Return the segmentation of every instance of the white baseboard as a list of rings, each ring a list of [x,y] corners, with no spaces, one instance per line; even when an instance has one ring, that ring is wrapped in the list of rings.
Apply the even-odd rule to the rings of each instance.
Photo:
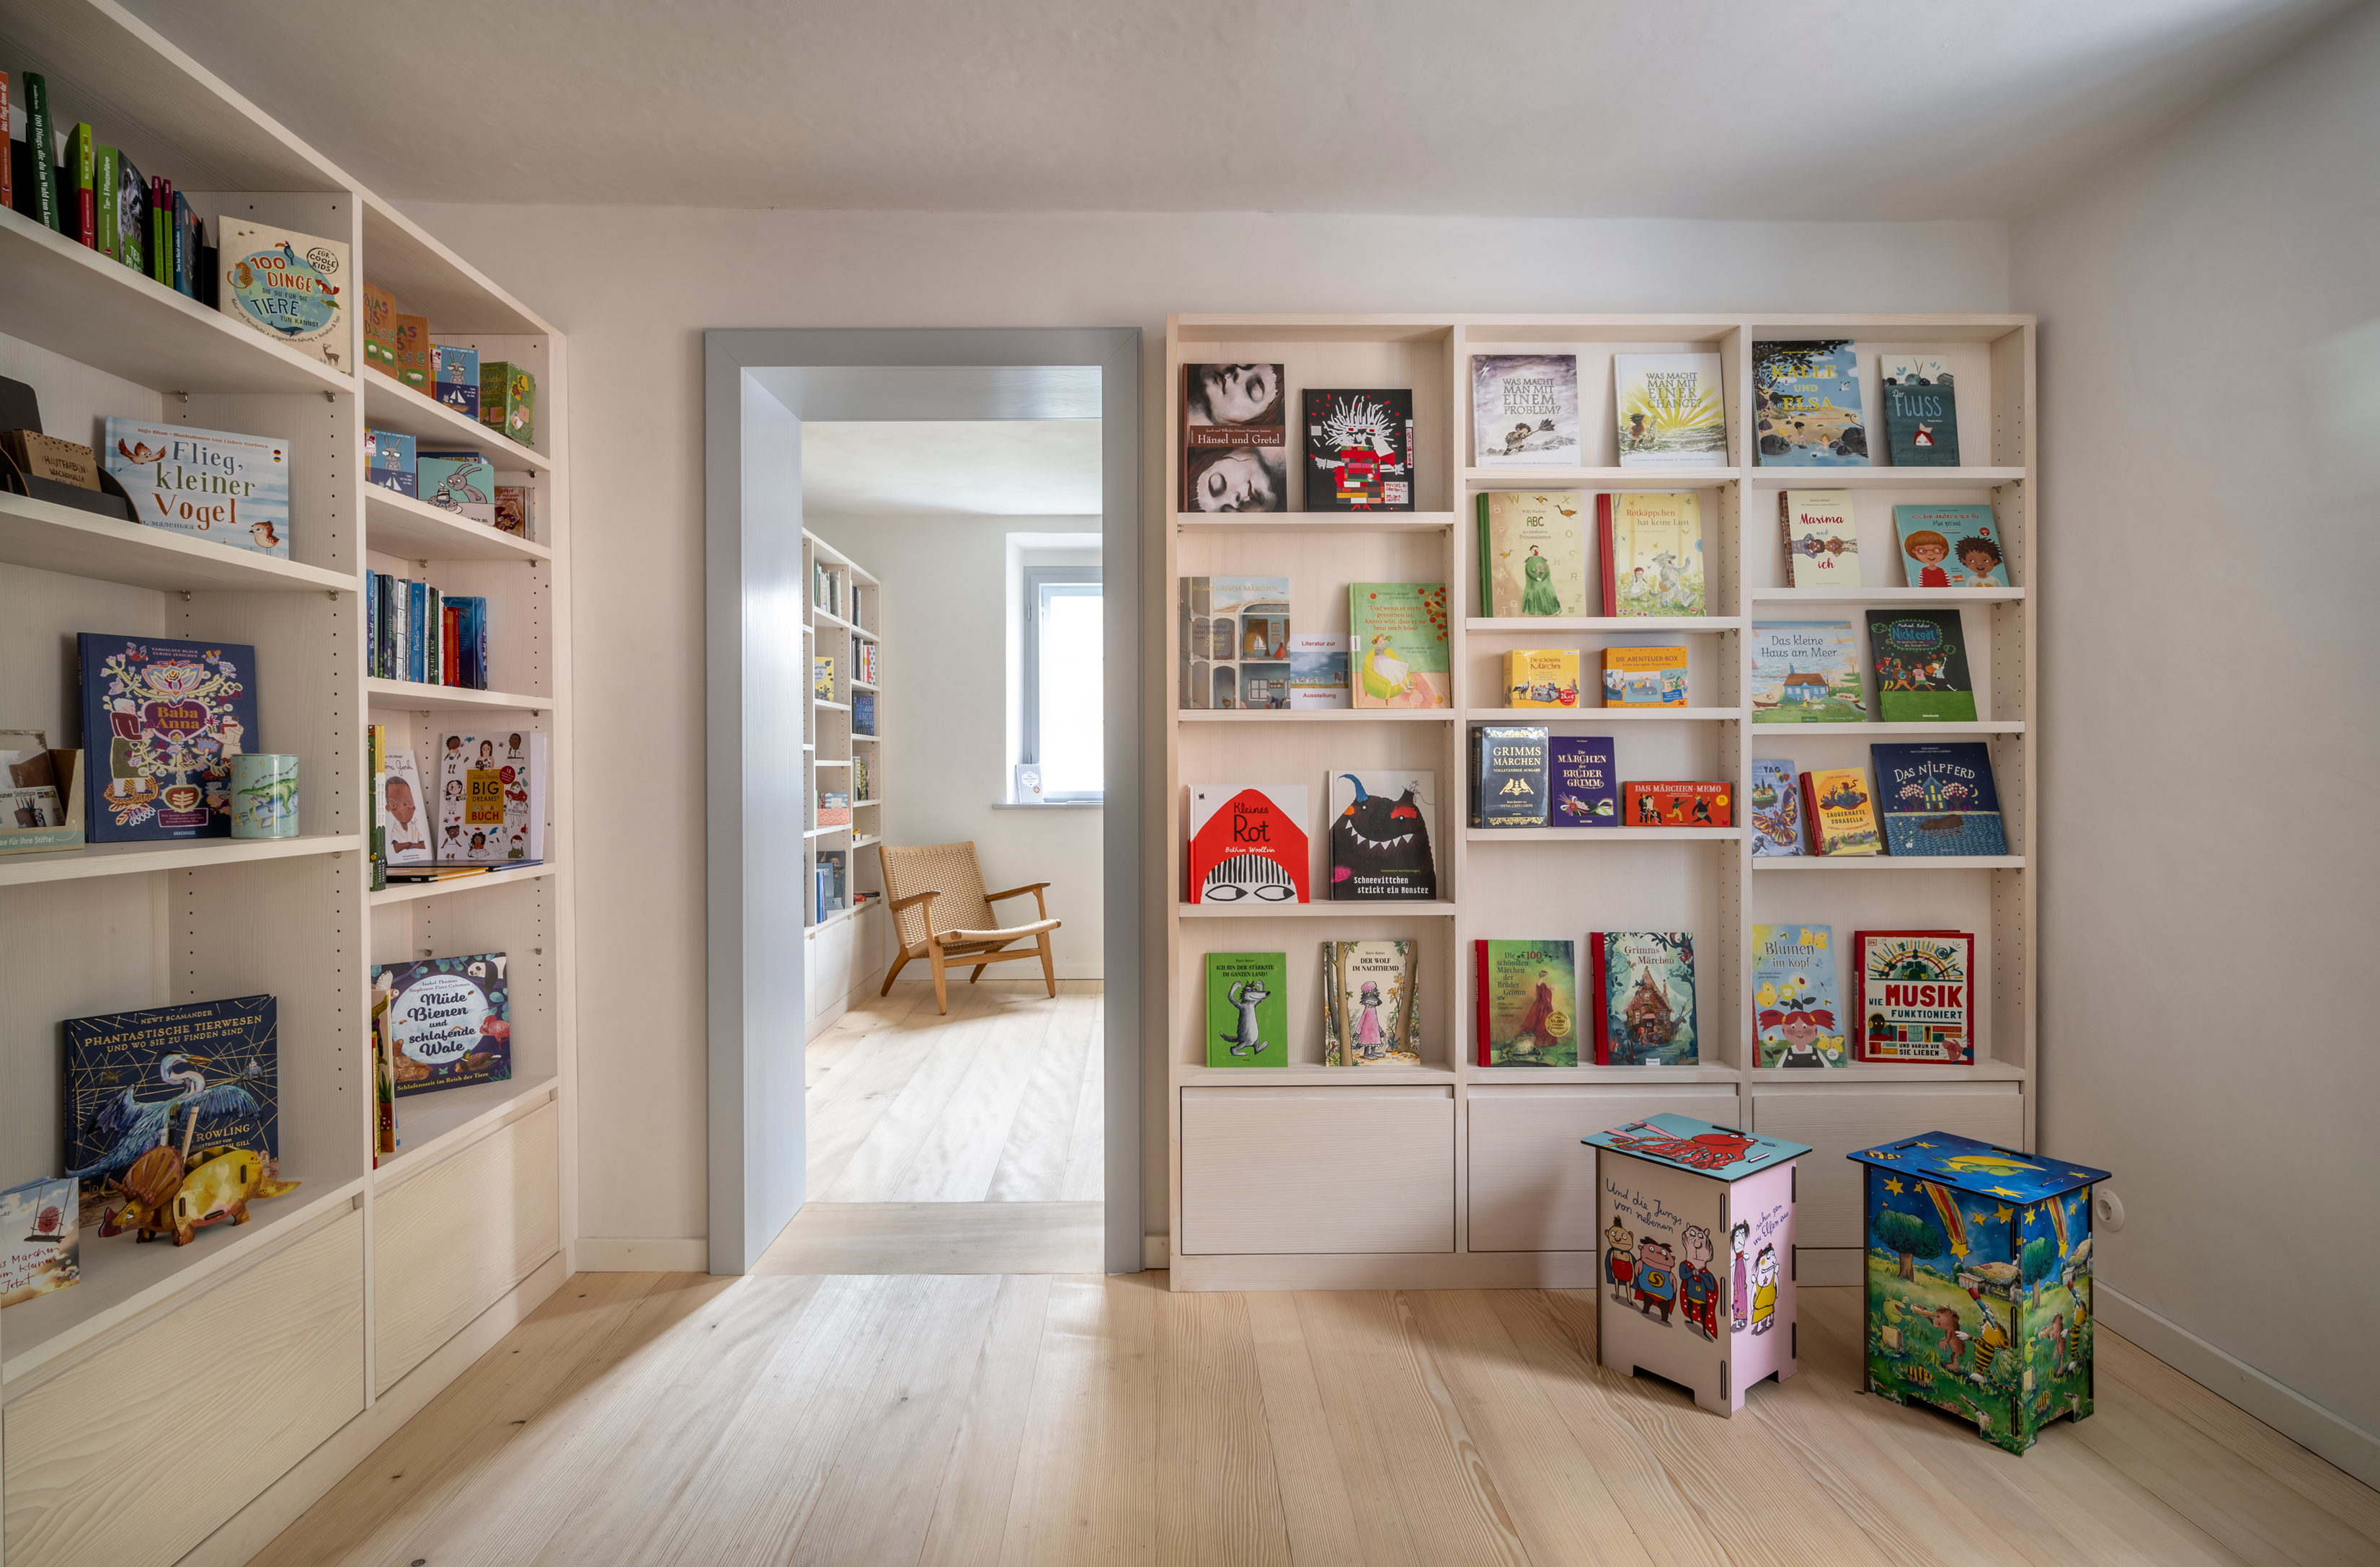
[[[706,1272],[709,1265],[706,1237],[630,1238],[581,1238],[573,1245],[573,1262],[580,1272]]]
[[[1148,1234],[1144,1241],[1144,1268],[1150,1269],[1167,1269],[1170,1266],[1170,1243],[1168,1235]]]
[[[2098,1281],[2094,1285],[2096,1314],[2111,1330],[2203,1386],[2369,1486],[2380,1488],[2380,1439],[2325,1409],[2208,1342]]]

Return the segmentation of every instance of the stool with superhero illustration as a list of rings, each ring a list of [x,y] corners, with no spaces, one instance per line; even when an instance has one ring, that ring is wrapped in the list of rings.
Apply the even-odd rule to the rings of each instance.
[[[2092,1414],[2090,1185],[2109,1176],[2107,1172],[2017,1152],[1948,1133],[1933,1132],[1849,1154],[1864,1167],[1864,1376],[1868,1391],[1898,1403],[1929,1403],[1973,1422],[1984,1438],[2019,1454],[2033,1446],[2042,1427],[2061,1416]]]
[[[1698,1404],[1730,1415],[1743,1405],[1749,1386],[1764,1379],[1795,1374],[1797,1344],[1792,1265],[1798,1159],[1811,1148],[1664,1111],[1582,1139],[1597,1148],[1600,1233],[1599,1338],[1601,1365],[1626,1373],[1651,1372],[1692,1390]]]

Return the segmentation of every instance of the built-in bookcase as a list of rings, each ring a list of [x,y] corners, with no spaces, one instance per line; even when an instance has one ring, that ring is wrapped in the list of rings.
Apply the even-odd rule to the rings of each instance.
[[[812,589],[803,632],[810,660],[832,659],[833,672],[831,694],[813,688],[804,749],[806,853],[803,882],[808,1032],[815,1033],[841,1015],[856,994],[889,963],[890,919],[882,901],[881,866],[874,847],[883,840],[885,723],[880,579],[842,552],[807,530],[804,535],[804,573]],[[846,869],[844,897],[821,916],[811,894],[813,868],[827,852],[842,852]],[[822,792],[849,796],[852,812],[848,823],[820,824],[818,807]],[[863,733],[855,720],[862,694],[876,705],[873,733]],[[856,680],[862,649],[875,650],[876,681]],[[820,572],[834,574],[838,586],[829,590],[834,609],[821,602]],[[854,903],[853,892],[874,894],[870,902]],[[864,799],[857,785],[864,773],[868,792]]]
[[[0,2],[0,71],[45,73],[60,117],[88,120],[148,171],[174,177],[205,219],[256,218],[345,241],[355,277],[390,289],[443,341],[528,366],[538,377],[537,443],[523,446],[360,366],[360,309],[330,366],[277,344],[9,211],[0,219],[0,372],[35,386],[48,433],[92,443],[108,414],[286,438],[293,478],[287,563],[19,497],[0,499],[0,727],[44,727],[55,746],[81,746],[74,636],[118,632],[253,644],[261,713],[248,747],[299,757],[301,837],[140,844],[0,857],[0,1184],[60,1169],[63,1018],[268,991],[278,998],[282,1173],[301,1186],[179,1246],[82,1233],[79,1284],[0,1312],[0,1535],[9,1564],[243,1560],[561,1282],[576,1228],[567,364],[550,325],[108,0]],[[443,730],[545,734],[545,864],[535,869],[432,886],[370,888],[367,723],[429,759]],[[399,1101],[400,1150],[374,1163],[368,1008],[373,963],[489,950],[508,954],[513,1079]],[[362,586],[367,570],[392,571],[490,600],[491,691],[463,690],[368,678]],[[363,482],[367,425],[492,453],[501,481],[538,487],[534,534],[515,539]],[[204,1465],[155,1465],[206,1431]]]
[[[1438,711],[1180,711],[1160,715],[1169,809],[1166,1043],[1172,1284],[1176,1288],[1587,1284],[1595,1279],[1593,1163],[1578,1139],[1626,1118],[1669,1109],[1814,1145],[1802,1191],[1803,1282],[1853,1282],[1861,1243],[1850,1148],[1934,1126],[2030,1148],[2034,1057],[2034,321],[2022,316],[1177,316],[1168,322],[1164,600],[1166,688],[1179,667],[1178,578],[1221,574],[1290,577],[1293,630],[1346,633],[1352,581],[1446,582],[1450,589],[1453,707]],[[1746,779],[1755,757],[1866,769],[1876,741],[1982,737],[1991,745],[2011,853],[1997,859],[1755,858],[1743,828],[1469,830],[1468,733],[1490,721],[1613,737],[1620,779]],[[1306,386],[1413,388],[1417,426],[1414,513],[1180,514],[1183,364],[1281,362],[1291,407]],[[1971,1068],[1861,1064],[1823,1073],[1757,1068],[1750,992],[1754,925],[1829,922],[1845,950],[1855,929],[1945,925],[1976,933],[1979,1059]],[[1328,773],[1377,767],[1434,770],[1439,902],[1419,905],[1198,905],[1183,902],[1188,785],[1305,784],[1317,894],[1328,887],[1323,793]],[[1611,929],[1684,929],[1696,934],[1700,1063],[1681,1067],[1478,1068],[1471,943],[1484,938],[1569,937]],[[1695,619],[1497,619],[1479,616],[1475,498],[1492,491],[1694,491],[1704,522],[1708,615]],[[1840,616],[1916,599],[1962,613],[1982,716],[1975,723],[1780,725],[1750,722],[1750,626],[1761,620]],[[1852,490],[1869,578],[1900,580],[1889,544],[1895,503],[1989,501],[1998,510],[2014,588],[1964,592],[1876,587],[1837,598],[1786,588],[1778,492],[1789,487]],[[1857,342],[1879,467],[1822,469],[1757,466],[1749,398],[1754,342],[1833,337]],[[1387,937],[1420,942],[1422,1064],[1391,1070],[1322,1067],[1319,942]],[[1718,354],[1730,422],[1727,467],[1670,470],[1618,467],[1612,355],[1663,350]],[[1576,354],[1583,467],[1475,467],[1469,418],[1474,353]],[[1689,706],[1658,711],[1514,711],[1501,706],[1501,659],[1513,648],[1575,648],[1590,678],[1606,646],[1660,642],[1690,649]],[[1203,965],[1208,952],[1286,952],[1292,1038],[1286,1070],[1206,1067]],[[1949,355],[1958,380],[1962,468],[1882,467],[1877,358],[1902,349]],[[1293,459],[1291,507],[1305,503]]]

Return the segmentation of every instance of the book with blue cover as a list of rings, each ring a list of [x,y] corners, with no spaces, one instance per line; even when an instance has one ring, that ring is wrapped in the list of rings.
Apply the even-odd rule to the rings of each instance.
[[[854,735],[876,735],[876,693],[869,691],[855,690],[852,694],[852,727]]]
[[[395,1094],[398,1097],[509,1079],[512,1075],[505,954],[488,953],[374,966],[373,989],[388,996],[387,1019],[393,1046]]]
[[[1793,856],[1804,854],[1800,820],[1800,804],[1793,762],[1787,759],[1755,759],[1751,762],[1750,784],[1747,796],[1753,837],[1752,854],[1756,857]]]
[[[289,443],[277,437],[211,431],[109,416],[105,423],[103,467],[122,487],[140,523],[222,545],[287,559],[289,555]]]
[[[1870,466],[1868,437],[1856,347],[1850,339],[1755,343],[1754,372],[1757,459],[1760,466],[1815,467]]]
[[[1987,745],[1980,742],[1912,745],[1875,744],[1870,747],[1887,852],[1893,856],[2003,856],[2009,853]]]
[[[1493,829],[1547,827],[1550,788],[1549,732],[1542,726],[1475,726],[1471,733],[1472,786],[1470,825]]]
[[[87,633],[79,636],[88,840],[94,844],[229,836],[231,758],[260,748],[254,648],[244,645]]]
[[[65,1020],[65,1172],[95,1193],[123,1175],[141,1155],[169,1140],[192,1167],[212,1152],[241,1148],[262,1155],[268,1179],[278,1178],[277,1000],[269,993]]]

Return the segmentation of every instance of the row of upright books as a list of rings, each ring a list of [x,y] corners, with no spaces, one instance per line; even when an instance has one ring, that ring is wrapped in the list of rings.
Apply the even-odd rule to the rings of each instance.
[[[1791,759],[1755,759],[1748,795],[1755,856],[2004,856],[2010,852],[1988,746],[1980,742],[1870,746],[1873,772],[1860,768],[1821,769],[1797,772]]]
[[[441,732],[426,769],[410,747],[394,745],[390,726],[372,724],[365,731],[365,753],[373,785],[372,850],[376,886],[384,881],[438,881],[495,869],[521,869],[543,864],[548,739],[542,731]]]
[[[1186,710],[1352,706],[1375,709],[1447,708],[1452,701],[1447,591],[1442,583],[1356,583],[1348,586],[1348,630],[1342,642],[1296,644],[1292,627],[1289,578],[1273,577],[1197,577],[1179,579],[1180,706]],[[1312,697],[1342,688],[1347,699],[1295,700],[1301,689]],[[1293,650],[1306,664],[1302,683],[1293,683]]]
[[[494,462],[486,452],[477,449],[422,450],[414,436],[373,428],[365,433],[366,480],[373,485],[428,503],[458,518],[528,540],[539,537],[539,486],[498,484]]]
[[[370,641],[369,677],[469,689],[488,688],[488,603],[482,595],[448,595],[428,582],[375,572],[366,577],[365,611]]]

